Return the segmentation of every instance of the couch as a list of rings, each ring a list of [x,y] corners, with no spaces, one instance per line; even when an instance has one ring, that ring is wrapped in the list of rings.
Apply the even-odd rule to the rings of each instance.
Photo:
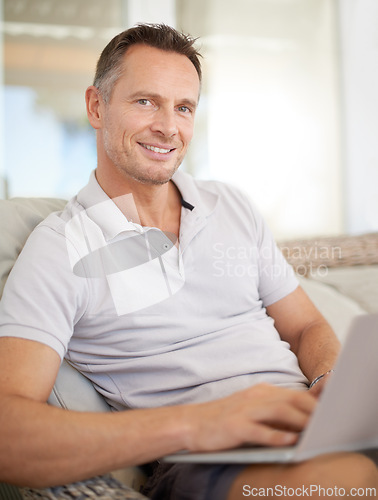
[[[343,342],[347,334],[349,325],[353,317],[360,314],[378,313],[378,233],[371,233],[351,236],[324,237],[286,241],[279,242],[280,249],[297,274],[301,285],[312,300],[332,326],[340,341]]]
[[[279,243],[282,252],[297,272],[300,283],[311,298],[331,324],[340,340],[344,340],[350,321],[355,315],[378,311],[378,233],[369,235],[285,241]],[[66,202],[62,200],[49,198],[15,198],[10,200],[0,200],[0,299],[7,277],[31,230],[52,211],[62,210]],[[91,383],[67,363],[63,362],[48,403],[64,408],[79,411],[109,411],[110,409],[104,399],[96,392]],[[76,498],[138,498],[135,496],[117,496],[119,492],[113,496],[107,494],[101,496],[100,491],[115,478],[116,482],[115,491],[122,483],[138,491],[145,478],[145,472],[137,467],[119,471],[115,471],[110,478],[100,478],[93,488],[89,488],[88,484],[75,486],[82,496],[77,493]],[[23,497],[16,488],[0,484],[0,499],[33,498],[32,493],[23,491]],[[55,496],[50,492],[44,497],[40,491],[37,498],[71,498],[70,496]]]
[[[66,204],[65,200],[49,198],[14,198],[10,200],[0,200],[0,299],[8,276],[27,238],[34,227],[52,212],[61,210]],[[36,498],[86,498],[107,499],[111,498],[128,499],[144,499],[145,497],[129,490],[129,488],[138,491],[146,479],[146,474],[144,469],[140,467],[130,467],[125,470],[115,471],[110,475],[97,478],[84,482],[52,489],[40,490],[18,489],[10,485],[0,484],[0,500],[10,500]],[[110,411],[110,407],[94,388],[91,383],[68,363],[63,361],[55,384],[47,403],[66,409],[78,411]]]

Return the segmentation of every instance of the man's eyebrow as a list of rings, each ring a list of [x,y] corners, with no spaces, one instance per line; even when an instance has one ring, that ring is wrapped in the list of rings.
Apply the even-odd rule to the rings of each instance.
[[[159,94],[148,91],[144,91],[142,90],[136,92],[128,97],[128,100],[132,101],[136,99],[140,99],[144,98],[147,99],[149,98],[159,100],[165,100],[166,98]],[[189,98],[184,98],[182,99],[177,99],[179,100],[177,102],[181,105],[187,105],[195,109],[198,105],[198,101],[193,100]]]
[[[183,105],[188,105],[190,107],[195,108],[193,109],[197,108],[198,104],[198,102],[191,99],[184,99],[179,102]]]

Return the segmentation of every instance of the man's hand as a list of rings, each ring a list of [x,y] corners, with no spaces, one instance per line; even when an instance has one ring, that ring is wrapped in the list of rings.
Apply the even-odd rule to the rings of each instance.
[[[228,397],[208,403],[188,406],[186,417],[191,427],[187,447],[190,451],[213,451],[235,447],[245,444],[254,444],[272,446],[285,446],[293,444],[297,441],[298,433],[306,427],[308,420],[316,405],[316,398],[308,392],[296,391],[263,384],[259,384],[248,389],[234,394]]]

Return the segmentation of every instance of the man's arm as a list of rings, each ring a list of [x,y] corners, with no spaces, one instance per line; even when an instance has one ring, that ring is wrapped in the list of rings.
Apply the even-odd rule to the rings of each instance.
[[[319,376],[326,373],[333,368],[340,349],[340,344],[331,327],[311,301],[300,286],[294,292],[273,304],[267,307],[267,312],[275,321],[275,325],[282,339],[289,343],[293,352],[297,355],[301,369],[310,382]],[[310,391],[315,395],[319,394],[327,379],[325,375]]]
[[[182,432],[179,415],[170,414],[163,409],[151,415],[149,411],[108,413],[89,413],[68,411],[49,406],[46,401],[50,393],[60,365],[60,357],[50,348],[37,342],[13,338],[1,338],[0,343],[0,403],[1,407],[0,426],[0,480],[33,486],[42,486],[70,482],[113,470],[132,464],[144,463],[156,457],[161,453],[169,453],[177,450],[177,444],[183,446],[180,439]]]
[[[46,403],[60,365],[59,356],[50,348],[38,342],[8,337],[0,340],[0,480],[20,485],[39,487],[56,485],[83,479],[131,465],[145,463],[182,449],[211,451],[240,445],[247,442],[271,445],[285,445],[295,443],[297,432],[304,428],[316,403],[311,394],[264,385],[255,386],[247,390],[213,402],[199,404],[104,413],[92,413],[68,411],[50,406]]]

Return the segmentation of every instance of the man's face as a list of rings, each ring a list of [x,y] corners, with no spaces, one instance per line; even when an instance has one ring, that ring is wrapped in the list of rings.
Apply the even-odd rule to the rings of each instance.
[[[110,101],[106,104],[102,103],[103,114],[102,126],[100,130],[100,163],[105,161],[106,168],[115,169],[125,177],[149,184],[162,184],[168,182],[181,163],[185,155],[193,134],[194,118],[200,87],[198,75],[191,61],[185,56],[172,52],[167,52],[144,45],[135,45],[128,50],[124,57],[123,73],[115,85]]]

